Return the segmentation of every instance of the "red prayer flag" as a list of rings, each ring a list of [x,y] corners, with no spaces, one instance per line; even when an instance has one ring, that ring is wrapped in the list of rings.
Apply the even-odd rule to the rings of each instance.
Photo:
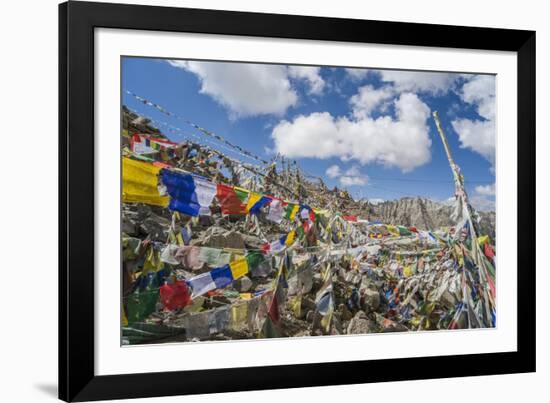
[[[160,287],[160,297],[163,304],[164,309],[168,310],[172,310],[179,309],[191,304],[191,298],[190,294],[189,289],[185,281],[177,281],[173,284],[169,284],[167,283]]]
[[[216,196],[220,204],[221,208],[223,214],[234,214],[242,215],[247,214],[246,206],[237,195],[233,187],[227,185],[221,184],[217,184],[217,191]]]
[[[279,310],[279,306],[277,292],[273,293],[273,297],[268,313],[269,316],[274,323],[274,324],[278,325],[280,320]]]
[[[343,216],[343,219],[350,222],[357,222],[358,219],[357,216]]]
[[[495,254],[494,250],[489,243],[485,243],[484,246],[484,252],[485,256],[491,259],[495,258]]]

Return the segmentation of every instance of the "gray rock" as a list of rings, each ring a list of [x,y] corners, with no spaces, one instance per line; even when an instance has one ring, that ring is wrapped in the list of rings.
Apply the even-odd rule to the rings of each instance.
[[[314,319],[315,315],[315,311],[312,310],[308,310],[305,316],[306,321],[310,323],[312,323]]]
[[[250,278],[246,276],[244,276],[234,281],[232,285],[235,290],[241,293],[246,292],[248,292],[251,288],[253,284]]]
[[[123,232],[130,236],[137,236],[139,232],[139,228],[137,224],[132,220],[130,219],[125,215],[123,215],[122,220],[122,232]]]
[[[154,241],[165,242],[167,237],[168,231],[170,225],[170,221],[162,217],[158,216],[151,216],[143,220],[140,225],[140,230],[144,233],[149,235],[151,240]]]
[[[370,320],[364,312],[360,311],[351,319],[348,325],[346,333],[349,334],[363,334],[374,333],[378,331],[378,328],[375,321]]]
[[[245,249],[245,244],[242,236],[240,233],[233,231],[229,231],[229,233],[226,229],[219,227],[210,227],[206,232],[200,243],[204,246],[216,247],[220,248],[224,248]]]
[[[245,244],[246,248],[251,249],[261,249],[264,243],[261,239],[256,236],[252,235],[240,234],[242,237]]]
[[[365,312],[372,312],[378,310],[378,309],[380,305],[380,296],[379,291],[368,288],[363,290],[364,300],[363,306],[362,307]]]

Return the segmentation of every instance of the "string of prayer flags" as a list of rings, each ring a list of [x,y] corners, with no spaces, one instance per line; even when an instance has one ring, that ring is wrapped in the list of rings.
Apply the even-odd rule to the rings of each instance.
[[[196,124],[192,122],[187,119],[173,113],[167,110],[163,107],[140,96],[130,91],[126,90],[125,92],[130,95],[143,104],[154,108],[166,115],[181,120],[198,130],[205,135],[212,137],[230,147],[251,158],[261,162],[268,165],[268,162],[256,155],[248,151],[237,145],[230,142],[223,137],[219,135],[209,131]]]
[[[235,188],[231,186],[223,184],[217,184],[216,196],[221,207],[222,213],[225,215],[243,215],[247,213],[246,204],[243,202],[248,198],[248,193],[244,191],[239,188]]]
[[[216,194],[216,185],[213,183],[204,179],[192,176],[191,174],[181,173],[164,169],[161,172],[161,180],[167,191],[170,196],[169,209],[176,211],[192,216],[205,215],[210,215],[210,206]]]
[[[135,133],[131,138],[130,143],[130,149],[134,152],[140,154],[145,154],[150,153],[154,151],[166,151],[170,154],[173,154],[175,148],[178,144],[170,141],[158,138],[154,138],[150,136]]]
[[[126,203],[142,203],[164,207],[168,205],[170,199],[166,196],[161,196],[158,189],[158,176],[161,169],[149,163],[136,160],[124,157],[122,161],[122,200]]]

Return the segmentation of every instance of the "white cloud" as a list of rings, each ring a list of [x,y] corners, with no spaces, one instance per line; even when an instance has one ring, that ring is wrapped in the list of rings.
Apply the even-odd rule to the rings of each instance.
[[[354,95],[350,98],[350,103],[352,107],[352,111],[355,118],[359,119],[363,119],[371,115],[372,112],[378,108],[382,111],[385,111],[389,105],[389,100],[395,96],[395,92],[391,86],[386,86],[376,89],[371,84],[358,88],[358,93]]]
[[[495,184],[490,184],[492,185],[480,185],[475,187],[475,190],[478,194],[486,196],[495,196],[496,192]]]
[[[307,81],[309,88],[309,93],[313,95],[319,95],[322,93],[325,86],[325,82],[320,74],[320,67],[302,66],[288,66],[288,73],[291,78],[300,79]]]
[[[478,114],[488,120],[493,120],[495,116],[495,109],[496,105],[495,98],[495,77],[491,75],[477,75],[472,77],[472,79],[463,85],[461,93],[461,98],[468,103],[477,105],[477,110]]]
[[[298,98],[298,94],[292,87],[289,79],[288,70],[285,66],[257,64],[212,62],[204,62],[169,60],[168,62],[173,66],[184,69],[193,73],[199,77],[201,84],[200,92],[208,95],[229,110],[231,117],[235,118],[267,114],[283,115],[289,107],[296,105]]]
[[[385,200],[380,198],[371,198],[373,199],[368,199],[368,201],[370,204],[377,205],[382,203],[386,201]]]
[[[362,177],[346,176],[342,176],[340,179],[340,183],[344,186],[352,186],[356,185],[361,186],[366,184],[367,180],[366,179]]]
[[[363,68],[345,68],[346,72],[351,79],[356,80],[361,80],[365,78],[366,78],[369,73],[369,69]]]
[[[392,83],[396,90],[399,92],[405,91],[430,93],[434,95],[442,95],[455,87],[457,81],[460,77],[458,74],[412,71],[380,70],[376,70],[383,82]]]
[[[458,134],[461,143],[461,147],[470,149],[480,154],[493,164],[494,164],[495,152],[495,127],[493,121],[486,121],[463,119],[458,119],[451,122],[454,129]]]
[[[326,170],[326,174],[331,178],[339,178],[339,181],[342,186],[352,186],[356,185],[361,186],[367,184],[368,180],[367,176],[361,173],[359,167],[356,165],[354,165],[345,171],[342,171],[338,165],[332,165]]]
[[[464,84],[459,94],[463,101],[476,106],[477,113],[485,120],[457,119],[452,121],[452,126],[457,133],[462,147],[471,149],[484,157],[494,165],[495,159],[495,142],[496,134],[494,121],[496,104],[495,99],[495,77],[488,75],[474,75]]]
[[[338,156],[343,161],[354,160],[363,164],[378,163],[388,167],[398,167],[405,173],[430,161],[430,148],[431,144],[427,122],[430,110],[415,94],[403,93],[394,102],[396,117],[384,116],[374,119],[367,117],[352,119],[345,117],[333,117],[329,112],[318,112],[307,115],[300,115],[292,121],[283,120],[273,129],[272,134],[276,150],[283,155],[292,158],[308,157],[325,159]]]
[[[326,170],[326,174],[331,178],[335,178],[339,176],[341,176],[342,173],[339,166],[337,165],[332,165]]]

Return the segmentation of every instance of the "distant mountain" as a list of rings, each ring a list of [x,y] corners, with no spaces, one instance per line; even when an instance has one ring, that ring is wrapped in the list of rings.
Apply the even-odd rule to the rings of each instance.
[[[443,227],[451,226],[455,224],[451,219],[451,215],[453,210],[453,206],[447,203],[437,202],[426,198],[410,197],[405,197],[398,200],[372,203],[368,201],[363,201],[359,211],[355,209],[354,213],[366,217],[370,220],[379,220],[386,223],[398,224],[408,226],[414,226],[420,229],[437,229]],[[482,234],[487,234],[494,238],[495,232],[495,212],[490,212],[480,211],[478,213],[480,217],[479,227]]]

